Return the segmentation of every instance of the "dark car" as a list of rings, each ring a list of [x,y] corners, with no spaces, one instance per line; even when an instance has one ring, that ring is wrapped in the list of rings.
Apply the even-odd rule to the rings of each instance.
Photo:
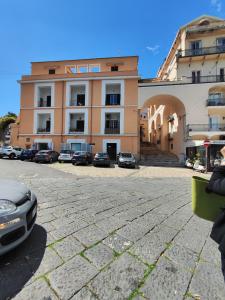
[[[131,153],[121,153],[123,152],[119,153],[118,160],[118,167],[126,167],[135,168],[136,164],[136,161],[134,155]]]
[[[58,160],[59,153],[55,151],[51,150],[42,150],[38,152],[35,156],[35,157],[34,161],[38,163],[39,162],[45,162],[50,163],[54,162]]]
[[[20,244],[28,237],[32,230],[35,223],[37,212],[37,200],[35,195],[23,184],[16,181],[8,180],[0,180],[0,256],[14,248]]]
[[[37,152],[39,151],[37,150],[33,150],[29,149],[27,150],[23,150],[20,156],[20,160],[22,161],[27,160],[33,161]]]
[[[87,165],[92,163],[93,159],[92,153],[85,151],[76,151],[72,158],[72,163],[73,165],[77,164],[75,165],[81,164],[85,164]]]
[[[109,153],[96,153],[95,158],[94,156],[93,164],[95,167],[98,166],[106,166],[110,167],[111,163],[110,158],[108,154]]]

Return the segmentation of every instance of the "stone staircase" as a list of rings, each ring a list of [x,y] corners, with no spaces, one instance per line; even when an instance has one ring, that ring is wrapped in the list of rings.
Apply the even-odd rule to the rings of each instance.
[[[141,150],[140,165],[155,166],[175,167],[181,167],[183,166],[179,161],[176,155],[168,152],[159,150],[156,146],[156,145],[148,143],[141,143]]]

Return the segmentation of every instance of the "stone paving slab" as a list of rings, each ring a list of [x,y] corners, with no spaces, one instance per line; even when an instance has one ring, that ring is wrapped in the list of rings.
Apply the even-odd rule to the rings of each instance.
[[[194,173],[186,169],[142,167],[135,170],[128,170],[95,168],[83,169],[74,167],[74,170],[84,172],[84,176],[59,171],[57,165],[51,166],[16,161],[0,160],[0,177],[17,179],[29,186],[38,195],[38,218],[32,234],[23,244],[0,260],[0,300],[5,300],[14,296],[20,299],[52,299],[94,300],[133,299],[139,300],[148,299],[153,300],[193,299],[198,295],[201,300],[210,300],[225,299],[224,293],[225,289],[220,268],[220,255],[216,244],[208,237],[212,224],[193,216],[191,210],[191,177]],[[89,174],[85,174],[85,170],[89,170]]]
[[[71,297],[83,287],[88,284],[88,283],[98,272],[96,268],[85,259],[77,255],[76,257],[67,262],[62,266],[51,272],[48,276],[49,281],[53,289],[54,289],[61,299],[68,299]]]

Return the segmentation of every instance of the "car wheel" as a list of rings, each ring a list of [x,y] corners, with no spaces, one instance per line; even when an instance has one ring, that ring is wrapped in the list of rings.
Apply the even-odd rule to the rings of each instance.
[[[53,163],[53,159],[51,158],[49,162],[51,165]]]
[[[9,156],[9,159],[14,159],[15,158],[15,154],[13,153],[12,152]]]

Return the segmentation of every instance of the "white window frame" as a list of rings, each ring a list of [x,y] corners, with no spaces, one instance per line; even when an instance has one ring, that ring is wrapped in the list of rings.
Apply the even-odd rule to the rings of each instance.
[[[34,128],[33,133],[35,134],[42,135],[46,135],[53,134],[54,132],[54,110],[35,110],[34,113]],[[50,114],[51,116],[51,129],[49,133],[37,133],[38,125],[38,115],[40,115],[41,114]]]
[[[117,144],[117,155],[120,151],[121,153],[121,141],[118,139],[103,139],[103,143],[102,146],[103,152],[107,152],[107,143],[113,143]]]
[[[41,108],[41,109],[45,108],[43,109],[48,109],[52,107],[54,107],[55,103],[55,83],[51,83],[53,82],[49,83],[37,83],[35,84],[34,99],[34,105],[36,108],[40,108],[38,105],[39,88],[46,87],[50,87],[51,89],[51,107],[42,107]]]
[[[109,84],[120,84],[120,87],[121,91],[120,89],[121,94],[120,99],[120,106],[124,106],[124,102],[125,88],[124,80],[102,80],[102,102],[101,100],[102,106],[107,106],[105,105],[106,95],[106,85]]]
[[[85,109],[68,109],[66,110],[65,127],[65,134],[72,135],[87,135],[88,133],[88,110],[87,108]],[[84,124],[84,132],[81,132],[69,133],[70,123],[70,114],[74,114],[77,113],[75,114],[84,113],[84,119],[85,117]]]
[[[71,87],[71,86],[75,86],[84,85],[85,87],[85,105],[84,107],[89,105],[89,82],[87,81],[71,81],[66,83],[66,106],[68,107],[72,107],[74,106],[70,106]]]
[[[105,135],[105,117],[106,113],[120,113],[120,134],[117,135],[121,135],[124,134],[124,109],[122,108],[105,108],[101,110],[101,134]]]

